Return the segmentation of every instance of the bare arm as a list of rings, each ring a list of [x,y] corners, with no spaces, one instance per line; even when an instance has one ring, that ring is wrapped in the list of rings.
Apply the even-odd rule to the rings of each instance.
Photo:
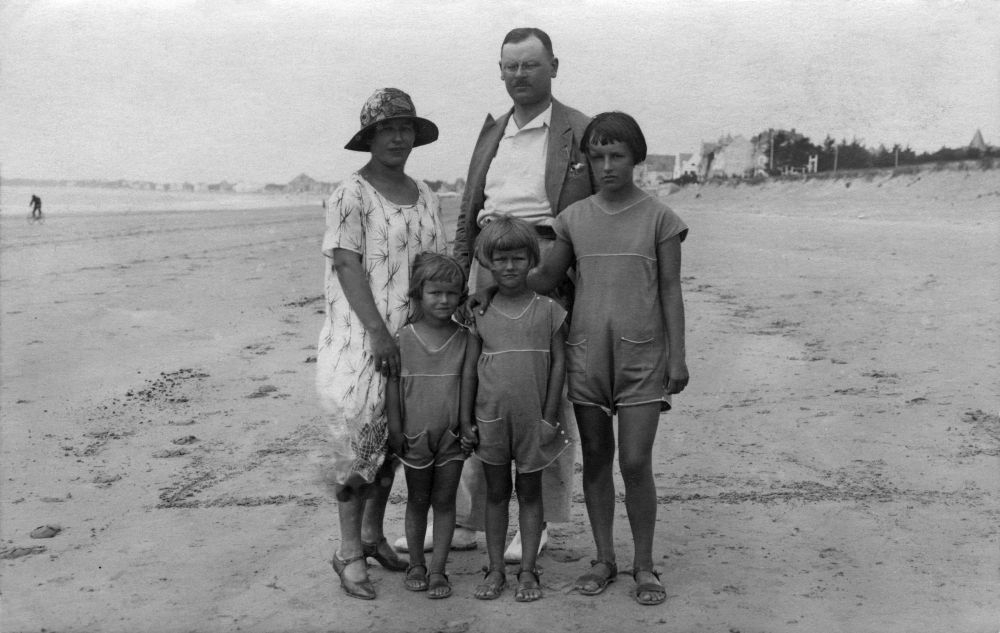
[[[333,265],[348,303],[362,323],[368,335],[369,347],[376,369],[381,371],[384,375],[398,375],[400,362],[398,347],[376,305],[363,268],[360,254],[349,250],[336,248],[333,252]]]
[[[481,343],[478,336],[470,335],[468,341],[462,375],[460,403],[460,422],[461,444],[463,449],[468,455],[478,443],[478,435],[474,417],[475,403],[478,385],[478,361],[481,350]]]
[[[528,272],[527,283],[528,287],[537,293],[545,295],[553,291],[565,277],[567,271],[573,262],[573,251],[570,244],[562,240],[557,240],[543,262]]]
[[[657,253],[659,272],[659,297],[668,344],[667,383],[667,394],[679,393],[688,385],[689,377],[685,359],[685,319],[680,277],[681,263],[681,244],[679,236],[675,236],[657,245]]]
[[[401,406],[400,385],[399,377],[395,375],[387,378],[385,382],[385,403],[388,426],[388,441],[391,452],[399,456],[403,456],[405,447],[403,439],[403,426]]]
[[[552,337],[550,343],[550,365],[546,396],[543,411],[543,416],[545,420],[552,424],[558,421],[562,403],[562,394],[565,377],[565,349],[566,327],[564,322]]]

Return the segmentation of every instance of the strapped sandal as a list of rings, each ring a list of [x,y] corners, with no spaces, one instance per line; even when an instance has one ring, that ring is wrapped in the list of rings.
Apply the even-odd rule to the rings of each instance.
[[[362,547],[364,555],[369,558],[373,558],[384,568],[390,571],[403,571],[408,569],[407,562],[399,558],[394,550],[388,543],[384,536],[374,543],[369,543],[362,541]]]
[[[540,582],[540,572],[537,568],[533,569],[524,569],[522,568],[517,571],[517,585],[514,596],[517,602],[532,602],[542,598],[542,594]],[[534,579],[527,581],[521,581],[521,573],[528,573],[532,575]],[[539,591],[537,596],[527,596],[527,592],[535,590]]]
[[[474,597],[481,600],[493,600],[498,598],[502,593],[507,581],[505,570],[484,566],[483,570],[485,574],[483,582],[476,586]],[[488,578],[492,573],[500,574],[500,578],[499,582],[489,582]]]
[[[637,584],[633,591],[633,596],[638,604],[649,606],[658,605],[664,602],[666,598],[666,592],[665,588],[660,582],[660,575],[655,569],[634,569],[632,573],[634,579]],[[638,573],[645,571],[650,573],[656,578],[656,582],[650,582],[639,584],[637,579]],[[645,593],[653,596],[645,599],[641,595]]]
[[[331,563],[340,580],[342,588],[348,596],[366,600],[371,600],[375,598],[376,594],[373,586],[370,580],[366,577],[365,581],[358,582],[350,581],[344,576],[344,572],[348,566],[356,562],[361,561],[367,571],[367,564],[364,554],[345,559],[341,559],[335,551]]]
[[[404,588],[410,591],[418,592],[427,591],[428,587],[428,583],[427,566],[422,563],[417,564],[411,564],[407,565],[404,581]],[[422,570],[422,572],[412,573],[416,570]]]
[[[442,599],[451,596],[452,592],[452,587],[450,583],[448,575],[443,572],[432,572],[428,574],[429,583],[427,587],[428,591],[428,598],[433,599]]]
[[[598,595],[604,591],[611,582],[614,582],[618,573],[617,563],[613,561],[591,560],[591,570],[578,578],[573,587],[582,595],[594,596]],[[594,570],[598,565],[602,565],[606,567],[609,573],[606,575]]]

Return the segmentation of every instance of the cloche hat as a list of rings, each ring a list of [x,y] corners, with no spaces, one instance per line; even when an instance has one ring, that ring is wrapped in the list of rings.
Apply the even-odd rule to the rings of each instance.
[[[366,152],[370,150],[367,140],[367,132],[380,122],[393,119],[408,119],[412,121],[415,127],[415,136],[414,147],[428,144],[438,139],[438,128],[433,122],[417,116],[412,100],[408,94],[396,88],[383,88],[375,91],[368,99],[362,108],[360,116],[361,128],[344,147],[349,150]]]

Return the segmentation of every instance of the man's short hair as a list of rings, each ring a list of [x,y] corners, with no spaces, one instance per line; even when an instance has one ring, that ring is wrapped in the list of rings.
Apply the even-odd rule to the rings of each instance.
[[[530,27],[519,27],[508,32],[503,41],[501,48],[508,43],[519,43],[528,39],[533,36],[539,39],[550,56],[554,58],[554,54],[551,40],[547,33],[538,28]]]
[[[617,142],[621,142],[629,148],[634,164],[642,163],[646,159],[647,151],[646,141],[642,132],[634,118],[624,112],[614,111],[598,114],[592,119],[583,133],[580,144],[580,151],[586,155],[590,144],[602,145]]]

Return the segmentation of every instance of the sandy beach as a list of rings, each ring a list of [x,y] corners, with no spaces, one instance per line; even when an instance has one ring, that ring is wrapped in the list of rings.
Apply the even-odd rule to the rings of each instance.
[[[321,323],[323,209],[319,206],[128,213],[51,214],[45,224],[29,224],[20,215],[0,217],[0,554],[1,630],[79,632],[531,631],[838,632],[996,632],[1000,626],[1000,283],[1000,171],[974,168],[842,180],[689,187],[664,199],[691,227],[683,264],[690,385],[663,417],[655,449],[659,501],[656,552],[669,600],[657,608],[635,604],[628,569],[599,597],[578,596],[570,588],[594,554],[581,493],[575,496],[573,523],[552,526],[550,547],[541,556],[545,599],[525,606],[509,592],[493,603],[472,599],[486,550],[452,553],[449,569],[456,595],[441,602],[403,590],[402,575],[370,568],[380,598],[369,603],[345,597],[328,562],[338,539],[335,502],[317,481],[326,428],[313,388],[315,347]],[[385,527],[390,541],[403,534],[405,485],[399,476]],[[624,505],[619,503],[615,535],[620,563],[632,556]],[[446,224],[453,229],[457,200],[445,200]],[[32,539],[33,529],[48,525],[55,536]]]

